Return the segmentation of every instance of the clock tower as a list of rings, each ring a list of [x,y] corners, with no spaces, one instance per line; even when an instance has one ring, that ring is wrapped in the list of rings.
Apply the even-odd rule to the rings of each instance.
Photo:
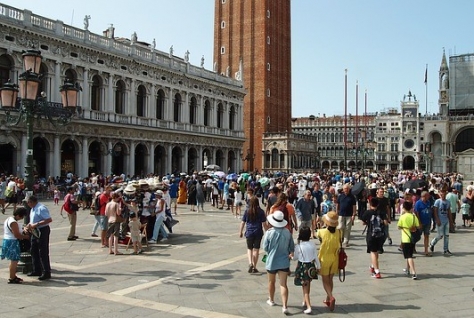
[[[399,139],[402,145],[399,145],[399,149],[402,150],[399,155],[399,166],[404,170],[417,170],[420,159],[420,145],[421,143],[419,138],[420,134],[420,127],[419,104],[414,94],[413,96],[410,90],[407,95],[405,95],[401,104],[401,123],[402,127],[400,139]]]

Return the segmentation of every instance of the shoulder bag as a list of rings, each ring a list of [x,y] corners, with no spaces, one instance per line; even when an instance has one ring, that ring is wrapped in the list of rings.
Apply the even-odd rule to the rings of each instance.
[[[419,241],[420,241],[422,232],[421,229],[417,228],[416,227],[415,231],[410,231],[410,234],[407,233],[404,227],[403,230],[410,238],[410,243],[414,245]],[[413,213],[413,222],[412,227],[416,226],[415,225],[415,216]]]
[[[339,278],[340,282],[344,282],[345,280],[345,268],[347,264],[347,255],[345,252],[344,248],[342,247],[343,239],[343,234],[341,229],[340,231],[340,240],[339,257],[338,264],[339,274]]]

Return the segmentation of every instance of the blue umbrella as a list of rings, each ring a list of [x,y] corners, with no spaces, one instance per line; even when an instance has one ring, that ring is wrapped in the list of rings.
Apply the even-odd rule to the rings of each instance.
[[[226,179],[229,180],[237,180],[238,176],[236,173],[232,173],[228,175],[227,175]]]

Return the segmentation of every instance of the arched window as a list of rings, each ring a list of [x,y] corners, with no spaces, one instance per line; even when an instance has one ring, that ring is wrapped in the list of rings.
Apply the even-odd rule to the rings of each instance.
[[[193,96],[191,99],[189,107],[189,123],[192,124],[196,124],[197,112],[197,101],[195,97]]]
[[[164,91],[160,89],[158,92],[156,102],[156,118],[161,120],[162,119],[164,118],[165,98],[165,94]]]
[[[222,128],[223,124],[223,107],[222,103],[219,103],[217,109],[217,126],[218,128]]]
[[[204,110],[204,126],[209,126],[210,124],[211,108],[209,100],[207,100],[205,101]]]
[[[176,122],[180,122],[180,117],[181,101],[181,97],[179,93],[178,92],[175,96],[173,110],[173,120]]]
[[[119,80],[116,85],[115,98],[115,112],[118,114],[124,114],[125,110],[125,83],[121,80]]]
[[[229,115],[229,128],[230,130],[234,130],[235,128],[235,122],[236,112],[235,107],[233,104],[230,108]]]
[[[102,98],[101,93],[102,80],[98,75],[94,75],[92,79],[91,94],[91,102],[90,100],[92,110],[99,111],[101,110],[101,102]]]
[[[2,55],[1,57],[0,55],[0,86],[3,86],[3,84],[8,82],[9,79],[11,79],[10,72],[10,71],[12,68],[12,64],[10,60],[6,55]]]
[[[136,113],[137,111],[137,116],[141,117],[145,117],[146,115],[146,90],[144,86],[142,85],[141,84],[138,88],[137,96],[136,109],[137,107]]]

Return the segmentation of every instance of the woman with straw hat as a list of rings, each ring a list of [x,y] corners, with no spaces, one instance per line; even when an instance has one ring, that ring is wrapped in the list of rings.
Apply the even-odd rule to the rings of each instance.
[[[335,299],[332,294],[333,288],[333,276],[339,272],[338,268],[339,258],[338,254],[341,244],[341,231],[336,232],[336,228],[338,225],[338,213],[331,211],[321,217],[327,228],[318,231],[318,237],[321,243],[318,256],[321,266],[320,274],[322,278],[323,286],[327,294],[326,298],[323,302],[333,311],[335,307]]]
[[[284,213],[278,210],[267,216],[267,220],[273,227],[266,232],[263,241],[263,247],[268,256],[266,260],[266,268],[268,276],[268,282],[269,298],[266,303],[271,306],[275,306],[274,298],[275,290],[276,274],[278,273],[282,303],[282,312],[287,315],[288,311],[287,305],[288,297],[287,279],[290,272],[290,260],[293,256],[294,250],[294,242],[290,231],[286,228],[287,222],[284,218]]]

